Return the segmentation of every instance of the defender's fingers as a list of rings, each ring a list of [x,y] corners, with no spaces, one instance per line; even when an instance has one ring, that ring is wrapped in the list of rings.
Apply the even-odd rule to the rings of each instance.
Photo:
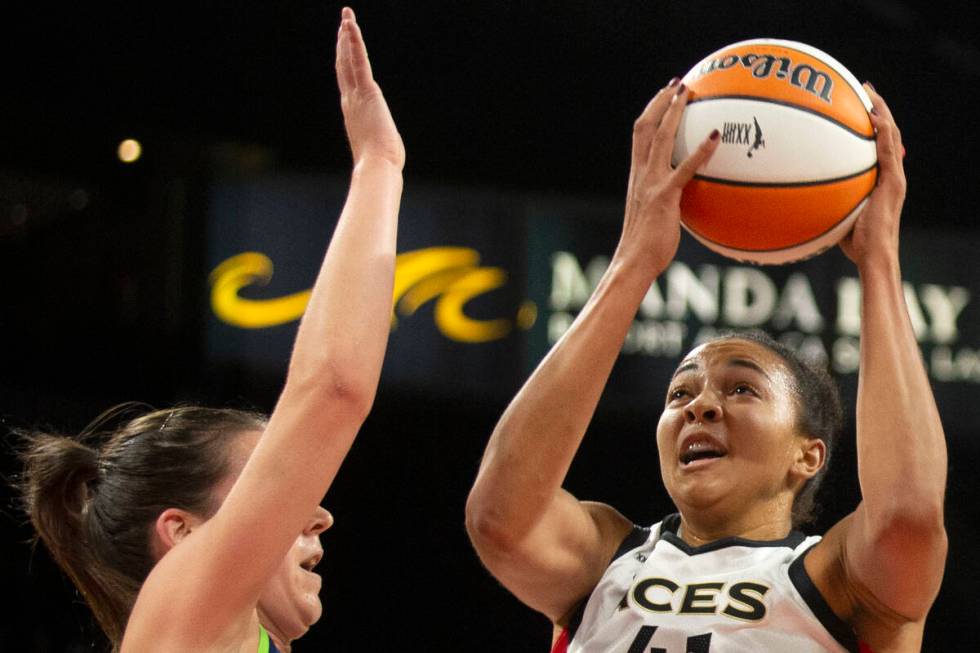
[[[676,133],[689,97],[689,92],[685,84],[680,84],[667,107],[656,133],[650,155],[650,164],[665,168],[670,167]]]
[[[692,153],[682,162],[677,167],[672,174],[671,179],[671,184],[680,189],[681,189],[693,178],[700,167],[707,163],[716,150],[720,142],[720,134],[719,130],[715,129],[709,135],[699,146],[696,150]]]
[[[350,44],[351,62],[354,76],[358,86],[365,86],[373,82],[373,75],[366,48],[360,28],[354,17],[353,11],[350,11],[351,18],[350,23]]]
[[[338,39],[336,57],[336,71],[340,93],[344,95],[354,90],[356,83],[351,63],[350,46],[351,21],[344,19],[341,23],[338,34]]]

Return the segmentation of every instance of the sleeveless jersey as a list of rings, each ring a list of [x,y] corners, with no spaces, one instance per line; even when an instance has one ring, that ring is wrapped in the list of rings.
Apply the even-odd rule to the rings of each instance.
[[[271,639],[266,629],[260,624],[260,637],[258,649],[258,653],[280,653],[279,650]]]
[[[803,559],[820,538],[795,532],[777,541],[756,541],[733,537],[691,548],[677,534],[681,517],[676,513],[650,528],[633,527],[588,599],[575,611],[569,625],[555,643],[552,653],[757,653],[761,651],[801,653],[867,651],[859,646],[852,629],[835,616],[804,569]]]

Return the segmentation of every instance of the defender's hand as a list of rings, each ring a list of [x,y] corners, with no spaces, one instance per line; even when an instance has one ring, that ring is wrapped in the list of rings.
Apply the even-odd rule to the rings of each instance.
[[[405,149],[381,90],[373,76],[365,45],[353,11],[345,7],[342,11],[342,19],[338,34],[336,65],[337,80],[341,95],[341,105],[355,166],[366,159],[379,158],[389,162],[401,171],[405,161]]]

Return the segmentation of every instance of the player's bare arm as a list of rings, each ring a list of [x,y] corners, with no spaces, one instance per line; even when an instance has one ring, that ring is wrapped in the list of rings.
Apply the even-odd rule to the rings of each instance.
[[[176,624],[169,650],[193,650],[187,642],[215,641],[213,651],[250,629],[260,592],[333,480],[373,402],[388,336],[404,149],[381,91],[374,79],[361,33],[351,10],[346,8],[338,35],[336,69],[342,109],[353,156],[351,186],[297,334],[285,386],[263,436],[219,510],[181,545],[172,549],[152,571],[133,610],[124,650],[163,650],[169,647],[161,635],[165,624]],[[247,547],[240,543],[247,532]]]
[[[607,505],[579,501],[561,486],[581,442],[633,318],[650,285],[675,257],[680,235],[678,203],[684,185],[717,148],[717,133],[674,170],[670,161],[676,130],[687,100],[687,90],[675,80],[654,97],[634,125],[631,170],[622,236],[607,272],[575,322],[538,367],[504,413],[492,435],[466,506],[467,530],[485,566],[519,599],[557,623],[592,590],[632,523]]]
[[[856,418],[858,467],[862,500],[855,513],[835,526],[807,560],[807,567],[835,611],[877,652],[919,650],[925,618],[939,590],[948,549],[942,513],[947,469],[947,453],[942,425],[905,306],[898,256],[899,218],[905,194],[901,136],[886,103],[872,88],[867,87],[875,108],[871,118],[878,132],[879,183],[850,237],[840,244],[846,255],[858,266],[862,288],[861,356]]]

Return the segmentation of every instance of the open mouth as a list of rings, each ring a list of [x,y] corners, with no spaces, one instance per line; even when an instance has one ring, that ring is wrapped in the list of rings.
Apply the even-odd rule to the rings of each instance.
[[[720,458],[726,455],[727,452],[718,444],[710,440],[704,439],[693,439],[683,445],[683,449],[679,457],[680,462],[683,466],[687,466],[699,461]]]
[[[303,569],[311,573],[322,558],[322,552],[318,552],[303,561],[300,565]]]

